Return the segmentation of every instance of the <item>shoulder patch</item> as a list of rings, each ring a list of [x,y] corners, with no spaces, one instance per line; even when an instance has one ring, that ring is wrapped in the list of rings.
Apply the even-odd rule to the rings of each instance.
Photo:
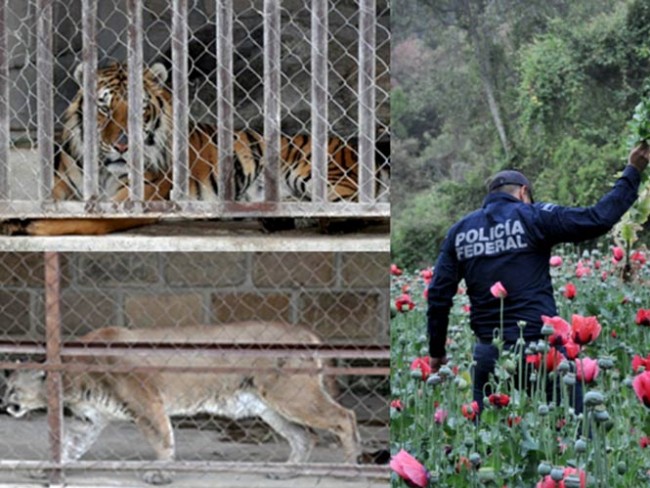
[[[557,205],[556,204],[548,203],[539,203],[541,204],[537,205],[540,210],[548,212],[552,211],[553,209],[557,207]]]

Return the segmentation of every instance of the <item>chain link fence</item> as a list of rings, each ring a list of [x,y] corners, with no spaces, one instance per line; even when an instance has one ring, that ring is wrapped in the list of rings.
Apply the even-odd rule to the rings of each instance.
[[[355,216],[388,217],[390,158],[389,127],[389,8],[387,0],[284,0],[0,0],[0,210],[3,217],[165,216],[210,217],[235,216]]]
[[[284,474],[309,472],[354,476],[383,474],[370,466],[382,461],[388,441],[388,323],[389,303],[387,275],[389,256],[383,253],[4,253],[0,253],[0,319],[3,325],[0,340],[0,363],[5,372],[0,420],[0,480],[11,471],[47,469],[52,483],[60,481],[62,465],[70,476],[92,477],[96,470],[144,471],[146,482],[166,482],[168,471],[239,470]]]

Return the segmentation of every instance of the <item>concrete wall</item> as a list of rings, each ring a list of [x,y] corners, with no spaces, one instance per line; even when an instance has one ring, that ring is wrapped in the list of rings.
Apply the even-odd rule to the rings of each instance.
[[[63,332],[66,337],[80,335],[102,326],[117,325],[131,327],[179,326],[199,323],[216,324],[248,319],[275,320],[307,325],[329,342],[346,343],[389,343],[388,253],[72,253],[62,255],[62,310]],[[5,338],[44,339],[43,259],[40,253],[5,253],[0,253],[0,327]]]

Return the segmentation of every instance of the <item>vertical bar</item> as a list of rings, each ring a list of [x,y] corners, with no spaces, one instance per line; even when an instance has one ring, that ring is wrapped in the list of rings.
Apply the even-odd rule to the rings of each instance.
[[[265,182],[265,201],[279,201],[280,155],[280,75],[281,71],[280,53],[281,49],[280,20],[280,5],[279,0],[264,0],[264,118],[265,164],[264,174]]]
[[[218,136],[219,158],[218,168],[219,174],[218,182],[220,201],[233,201],[235,197],[233,175],[234,177],[234,157],[233,153],[234,145],[233,141],[234,135],[233,100],[233,58],[232,54],[233,48],[233,0],[216,0],[217,22],[217,70]]]
[[[127,0],[128,28],[128,74],[129,82],[128,99],[129,111],[128,120],[129,150],[131,162],[130,175],[130,197],[132,201],[142,202],[144,198],[144,175],[143,152],[143,56],[142,33],[142,0]]]
[[[55,252],[45,252],[44,257],[45,261],[46,343],[46,360],[49,365],[61,365],[61,329],[60,300],[60,272],[59,255]],[[62,374],[60,370],[50,370],[47,374],[47,391],[49,440],[51,457],[54,463],[60,464],[62,460],[63,406],[62,399]],[[49,480],[51,485],[58,485],[62,483],[62,469],[53,468],[49,473]]]
[[[41,201],[51,200],[54,170],[53,157],[53,89],[52,22],[52,0],[37,0],[38,19],[37,24],[37,119],[38,127],[37,132],[38,150],[41,169],[41,180],[40,197]]]
[[[97,111],[97,55],[96,30],[97,0],[83,0],[82,5],[82,29],[83,47],[82,51],[83,71],[83,111],[85,115],[83,120],[84,154],[84,198],[86,202],[96,199],[99,191],[98,174],[98,157],[97,146],[98,142]]]
[[[373,201],[375,184],[374,179],[375,129],[375,76],[376,26],[376,0],[360,0],[360,11],[359,28],[360,32],[359,45],[359,63],[360,67],[359,76],[359,159],[360,166],[359,171],[359,203],[369,203]]]
[[[0,0],[0,200],[9,200],[8,187],[9,145],[10,141],[9,122],[9,93],[8,86],[9,72],[8,67],[9,61],[6,30],[7,21],[6,16],[8,0]]]
[[[186,200],[189,188],[188,145],[188,69],[187,61],[188,57],[187,32],[187,0],[173,0],[172,29],[172,73],[173,95],[173,115],[174,119],[173,126],[173,181],[172,200]]]
[[[311,82],[311,101],[312,109],[311,116],[312,134],[313,138],[311,163],[312,171],[312,200],[316,202],[327,202],[328,158],[327,144],[328,140],[328,72],[327,68],[328,56],[328,45],[327,41],[328,25],[328,0],[312,0],[312,12],[311,27],[312,31],[311,48],[312,77]]]

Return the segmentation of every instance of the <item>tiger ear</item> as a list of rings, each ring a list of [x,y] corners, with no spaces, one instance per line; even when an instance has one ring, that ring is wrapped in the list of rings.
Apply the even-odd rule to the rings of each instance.
[[[157,62],[152,65],[149,69],[156,79],[157,82],[162,85],[167,81],[168,75],[168,71],[166,67],[165,67],[163,63]]]
[[[74,77],[80,87],[82,86],[83,82],[83,63],[79,63],[76,67],[74,71]]]

